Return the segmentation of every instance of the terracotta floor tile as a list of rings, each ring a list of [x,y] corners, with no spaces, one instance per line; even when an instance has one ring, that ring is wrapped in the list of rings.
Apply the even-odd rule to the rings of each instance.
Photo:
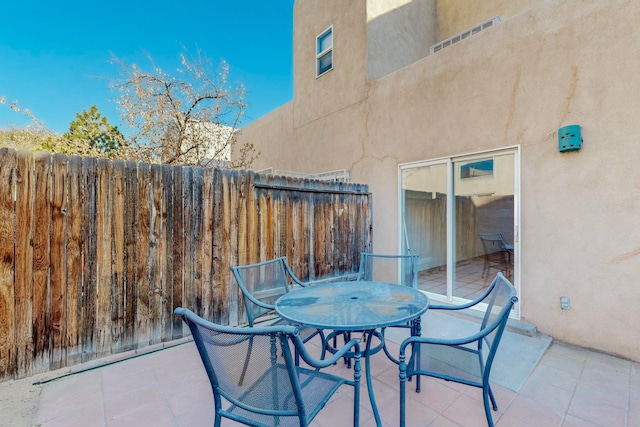
[[[453,401],[451,405],[446,408],[442,413],[445,417],[465,427],[486,427],[487,423],[484,407],[482,403],[468,396],[461,394],[457,399]],[[501,416],[500,412],[492,411],[492,416],[495,424]]]
[[[195,346],[192,342],[106,366],[96,362],[89,371],[70,375],[42,385],[40,407],[33,421],[47,427],[66,426],[136,427],[145,425],[183,427],[211,426],[213,422],[213,396]],[[559,343],[552,343],[518,393],[494,384],[494,390],[500,411],[492,413],[497,427],[552,426],[577,427],[607,426],[634,427],[640,425],[640,364]],[[407,410],[409,426],[428,427],[463,427],[486,426],[481,390],[460,384],[422,377],[422,393],[415,393],[415,382],[407,382]],[[398,369],[382,352],[372,357],[373,387],[384,427],[398,427],[399,414]],[[332,398],[313,423],[313,427],[335,427],[350,426],[353,408],[353,388],[343,387]],[[375,426],[363,371],[361,390],[361,427]],[[349,379],[353,379],[353,371],[341,361],[325,370]],[[394,355],[399,349],[398,343],[390,341],[388,346]],[[309,350],[319,355],[319,346],[313,341]],[[223,427],[239,425],[229,421],[223,421]]]
[[[517,395],[514,399],[512,403],[506,408],[505,415],[509,415],[509,419],[516,419],[533,425],[546,426],[559,426],[563,419],[565,414],[564,410],[555,409],[555,405],[538,401],[528,396]]]

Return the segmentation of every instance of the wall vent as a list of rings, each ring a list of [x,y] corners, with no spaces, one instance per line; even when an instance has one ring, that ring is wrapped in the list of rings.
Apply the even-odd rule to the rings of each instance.
[[[500,17],[496,16],[473,27],[453,36],[434,45],[430,49],[430,55],[461,41],[486,29],[491,27],[495,24],[500,23],[501,21]]]

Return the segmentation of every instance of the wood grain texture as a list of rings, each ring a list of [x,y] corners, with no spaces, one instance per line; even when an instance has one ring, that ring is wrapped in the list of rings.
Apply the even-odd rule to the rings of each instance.
[[[303,279],[320,279],[356,271],[360,251],[371,247],[370,195],[366,187],[261,175],[245,171],[143,164],[0,149],[0,311],[0,380],[23,377],[41,371],[56,369],[116,353],[183,337],[189,332],[172,311],[179,306],[188,307],[203,317],[221,324],[240,324],[247,321],[240,292],[229,271],[232,265],[254,263],[286,255],[295,273]]]
[[[35,167],[31,153],[20,150],[17,154],[16,179],[16,221],[15,244],[15,269],[14,296],[15,306],[14,310],[15,316],[16,369],[23,376],[32,374],[32,367],[34,362],[33,309],[34,302],[33,287],[33,248],[34,186]]]
[[[67,157],[62,155],[54,155],[51,159],[51,229],[50,252],[50,270],[49,274],[50,290],[50,342],[51,350],[49,363],[49,368],[56,369],[63,367],[62,363],[66,358],[67,310],[67,264],[66,260],[67,212],[68,208],[67,203],[68,188],[67,173]]]
[[[64,340],[66,358],[60,360],[60,367],[72,365],[81,362],[83,350],[81,330],[83,310],[83,271],[84,267],[83,234],[83,217],[84,209],[81,189],[85,190],[83,183],[82,161],[80,157],[73,156],[68,158],[67,169],[67,176],[68,188],[66,200],[66,209],[65,216],[67,221],[66,226],[65,246],[66,282],[66,330]]]
[[[15,152],[1,147],[0,152],[0,290],[0,317],[0,378],[12,378],[17,370],[16,350],[15,295],[15,248],[14,231],[16,227],[16,214],[14,207],[15,176],[17,161]]]
[[[135,293],[136,302],[134,326],[133,345],[149,345],[153,343],[152,336],[152,326],[151,303],[153,296],[153,289],[150,274],[153,249],[156,245],[152,245],[152,227],[151,229],[154,202],[152,188],[153,179],[150,164],[138,164],[135,186],[135,222],[133,226],[137,237],[129,246],[136,256],[128,259],[127,271],[131,272],[127,280]],[[128,172],[133,170],[133,166],[127,165]],[[134,191],[132,182],[130,191]],[[136,279],[131,279],[134,274]]]

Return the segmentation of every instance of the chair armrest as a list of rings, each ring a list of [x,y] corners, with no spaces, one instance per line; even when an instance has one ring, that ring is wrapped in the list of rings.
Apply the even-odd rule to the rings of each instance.
[[[400,355],[404,354],[406,347],[412,344],[430,344],[434,345],[457,346],[467,344],[481,340],[495,329],[499,327],[502,322],[506,322],[506,318],[503,319],[499,317],[476,333],[468,336],[450,339],[444,339],[421,336],[413,336],[408,338],[403,341],[400,347]],[[511,306],[505,306],[510,309]]]
[[[252,295],[250,293],[246,292],[245,293],[243,289],[243,295],[248,299],[254,304],[261,307],[268,309],[273,310],[275,309],[275,305],[271,304],[267,304],[257,299]]]
[[[302,287],[304,287],[308,286],[308,284],[304,282],[297,278],[297,277],[293,272],[285,257],[281,257],[280,259],[282,259],[282,263],[285,269],[288,276],[292,279],[294,283]]]
[[[359,345],[360,341],[356,339],[352,339],[334,353],[331,358],[325,359],[318,359],[311,355],[306,348],[303,342],[298,335],[291,336],[291,339],[299,354],[306,363],[315,368],[325,368],[332,365],[345,356],[345,354],[351,351],[355,353],[361,353]]]
[[[460,310],[465,309],[471,307],[477,303],[476,301],[472,301],[469,303],[458,305],[450,305],[436,304],[432,304],[430,301],[428,309],[430,310],[434,309],[439,310]]]
[[[458,346],[476,342],[485,336],[491,331],[483,330],[473,335],[452,339],[445,339],[425,337],[409,337],[403,341],[400,347],[400,356],[405,355],[406,347],[414,344],[428,344],[433,345],[454,346]]]

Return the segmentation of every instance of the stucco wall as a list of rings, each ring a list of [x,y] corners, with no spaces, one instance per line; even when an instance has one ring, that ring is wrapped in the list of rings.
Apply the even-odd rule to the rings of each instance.
[[[436,43],[436,19],[435,8],[436,0],[367,0],[367,58],[368,80],[374,80],[412,63],[428,55],[430,46]]]
[[[321,120],[295,123],[293,130],[286,128],[286,120],[279,121],[283,138],[268,137],[259,121],[244,129],[253,142],[268,146],[270,151],[283,153],[268,166],[311,172],[348,168],[353,182],[368,183],[373,195],[374,229],[374,251],[389,252],[398,249],[398,164],[516,145],[521,146],[521,317],[536,324],[540,331],[568,342],[640,361],[640,286],[636,285],[640,272],[640,170],[637,165],[640,154],[640,72],[640,26],[640,2],[611,2],[568,0],[542,2],[486,31],[368,84],[364,100],[355,105],[325,113]],[[581,124],[584,141],[583,148],[578,152],[558,153],[557,128],[572,123]],[[560,310],[560,295],[571,297],[571,310]],[[597,37],[586,37],[597,29]]]
[[[299,151],[296,147],[297,143],[294,137],[293,116],[293,103],[291,102],[284,105],[255,121],[249,126],[242,128],[238,135],[238,143],[233,146],[236,150],[243,145],[244,141],[249,142],[254,144],[255,148],[259,153],[257,158],[252,165],[252,170],[259,170],[272,167],[288,170],[298,170],[296,169],[291,169],[293,163],[299,155]],[[290,150],[284,147],[292,147]]]
[[[366,13],[366,0],[351,0],[347,2],[340,0],[329,0],[315,1],[295,1],[294,6],[294,126],[298,127],[336,111],[362,101],[366,92],[366,40],[363,36],[366,31],[366,22],[363,18]],[[333,59],[334,69],[317,78],[316,73],[316,37],[333,24]]]

